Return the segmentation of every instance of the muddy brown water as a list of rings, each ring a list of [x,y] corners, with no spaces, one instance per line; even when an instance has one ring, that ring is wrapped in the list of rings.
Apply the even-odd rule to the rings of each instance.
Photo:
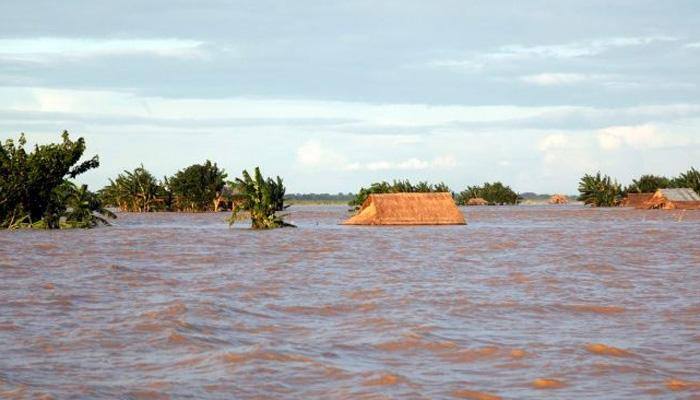
[[[442,227],[340,227],[346,207],[292,207],[290,219],[300,228],[260,232],[228,228],[223,214],[120,214],[115,226],[93,230],[0,232],[0,398],[282,398],[475,398],[689,398],[700,396],[700,212],[639,211],[628,209],[587,209],[575,206],[478,207],[463,209],[470,225]]]

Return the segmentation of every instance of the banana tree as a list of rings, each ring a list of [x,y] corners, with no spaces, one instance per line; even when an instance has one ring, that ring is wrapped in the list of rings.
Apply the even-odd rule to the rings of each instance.
[[[253,178],[246,169],[242,173],[242,178],[236,178],[235,187],[238,193],[237,199],[234,203],[232,214],[229,220],[230,225],[241,219],[241,212],[249,212],[252,223],[252,229],[269,229],[285,227],[294,227],[294,225],[285,222],[282,215],[277,215],[276,212],[285,209],[284,202],[284,197],[285,189],[282,180],[278,176],[276,180],[264,178],[261,173],[259,167],[255,167]]]

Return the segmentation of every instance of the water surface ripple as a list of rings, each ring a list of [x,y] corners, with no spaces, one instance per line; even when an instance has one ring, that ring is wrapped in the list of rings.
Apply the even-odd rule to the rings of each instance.
[[[346,207],[294,207],[290,218],[300,228],[260,232],[228,228],[223,214],[120,214],[115,227],[92,230],[0,232],[0,398],[242,398],[391,398],[414,399],[451,398],[674,398],[700,395],[700,212],[639,211],[628,209],[584,209],[580,207],[479,207],[463,209],[470,225],[443,227],[346,227],[337,225],[346,217]]]

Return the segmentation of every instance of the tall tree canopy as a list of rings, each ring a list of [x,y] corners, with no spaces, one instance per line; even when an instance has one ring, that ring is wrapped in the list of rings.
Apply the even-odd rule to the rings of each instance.
[[[25,150],[26,140],[23,133],[16,144],[11,138],[0,146],[0,227],[11,228],[30,226],[52,229],[60,228],[62,222],[66,222],[66,213],[69,209],[68,200],[72,198],[70,193],[78,190],[77,186],[66,183],[67,178],[71,179],[89,170],[99,166],[99,160],[97,156],[79,163],[85,150],[85,142],[83,138],[72,141],[65,130],[62,134],[62,142],[37,146],[30,153]],[[100,213],[101,207],[98,203],[91,203],[91,212]],[[81,225],[73,219],[74,225]],[[85,196],[88,188],[84,188]]]
[[[222,169],[219,169],[216,163],[207,160],[204,164],[195,164],[177,172],[174,176],[167,180],[166,184],[173,196],[174,203],[174,207],[182,211],[193,211],[197,212],[213,210],[218,211],[218,205],[217,198],[220,201],[226,182],[227,173]]]

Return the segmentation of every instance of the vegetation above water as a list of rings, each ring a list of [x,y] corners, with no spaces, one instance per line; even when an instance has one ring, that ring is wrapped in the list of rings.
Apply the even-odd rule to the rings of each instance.
[[[351,193],[341,193],[334,194],[324,193],[298,193],[288,194],[284,197],[287,201],[296,205],[300,204],[313,205],[346,205],[355,198],[355,194]]]
[[[120,211],[139,212],[161,211],[166,209],[169,203],[169,193],[161,183],[148,171],[142,165],[132,171],[125,171],[117,176],[114,180],[110,179],[109,184],[99,191],[99,194],[104,203],[110,206],[117,207]]]
[[[215,164],[208,160],[202,164],[194,164],[178,172],[173,176],[159,181],[141,165],[132,171],[125,171],[119,175],[100,191],[100,196],[106,204],[116,207],[123,211],[135,212],[168,211],[202,212],[211,211],[219,211],[223,204],[230,204],[232,191],[225,181],[227,174]]]
[[[457,194],[456,201],[458,205],[467,205],[470,199],[475,199],[480,198],[492,205],[518,204],[522,199],[519,195],[508,186],[504,185],[500,182],[489,183],[488,182],[480,186],[467,186],[467,189]]]
[[[608,175],[603,175],[599,172],[595,175],[586,174],[580,180],[578,189],[580,193],[578,200],[584,202],[584,204],[596,207],[611,207],[619,204],[622,194],[622,190],[621,186],[617,181],[613,181]]]
[[[95,156],[87,161],[79,162],[85,150],[85,142],[82,137],[73,142],[65,130],[62,135],[62,142],[45,145],[36,145],[31,153],[25,150],[26,139],[22,133],[16,143],[10,138],[0,145],[0,228],[12,229],[25,228],[57,229],[62,228],[91,228],[101,223],[108,224],[107,218],[115,218],[115,215],[104,208],[98,196],[88,190],[86,185],[77,186],[68,180],[99,166],[99,158]]]
[[[227,175],[224,170],[218,168],[216,163],[212,164],[208,159],[204,164],[194,164],[178,172],[171,178],[166,181],[166,185],[170,194],[172,195],[172,202],[171,207],[179,211],[201,212],[204,211],[218,211],[221,204],[224,200],[223,198]]]
[[[284,205],[284,196],[286,191],[282,179],[278,176],[274,180],[270,178],[265,179],[261,173],[259,167],[255,167],[253,178],[246,169],[242,173],[242,178],[236,178],[235,185],[238,191],[237,198],[234,204],[231,216],[229,220],[230,226],[240,219],[242,211],[249,213],[253,229],[268,229],[286,227],[293,227],[294,225],[284,222],[283,215],[278,215],[277,212],[282,211],[288,207]]]
[[[357,209],[361,206],[370,194],[395,193],[416,193],[439,192],[451,192],[450,188],[444,183],[433,184],[423,181],[413,184],[408,180],[395,180],[391,183],[384,181],[372,183],[368,188],[362,187],[352,200],[347,204]]]

